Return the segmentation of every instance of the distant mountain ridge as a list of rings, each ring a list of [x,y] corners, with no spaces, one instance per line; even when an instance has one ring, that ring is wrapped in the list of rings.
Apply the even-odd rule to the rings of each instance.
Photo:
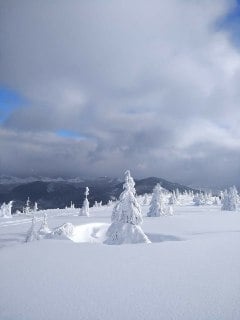
[[[102,201],[103,204],[107,203],[109,200],[118,198],[123,189],[123,182],[119,179],[116,178],[102,177],[94,179],[79,179],[81,178],[70,179],[56,178],[58,179],[42,178],[40,179],[32,177],[25,179],[4,176],[4,178],[0,177],[0,203],[14,200],[14,210],[21,210],[29,196],[31,203],[37,202],[40,209],[55,208],[63,208],[70,205],[71,200],[78,207],[82,206],[82,204],[84,197],[84,190],[87,185],[90,189],[90,193],[89,197],[90,205],[93,205],[95,201]],[[177,183],[170,182],[164,179],[155,177],[150,177],[143,179],[135,180],[137,194],[141,195],[145,193],[151,193],[155,185],[159,183],[167,190],[172,191],[177,189],[181,192],[188,190],[192,190],[194,193],[198,191],[194,189]]]

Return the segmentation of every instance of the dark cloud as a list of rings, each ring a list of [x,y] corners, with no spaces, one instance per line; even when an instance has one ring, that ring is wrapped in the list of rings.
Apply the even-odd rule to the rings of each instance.
[[[234,1],[224,0],[182,1],[178,0],[164,1],[87,1],[83,0],[21,1],[1,1],[1,35],[0,82],[24,97],[24,105],[14,111],[1,127],[1,173],[60,175],[120,175],[125,168],[131,168],[136,176],[155,175],[187,183],[215,184],[237,183],[238,165],[234,164],[240,153],[240,132],[238,126],[240,119],[239,105],[240,97],[240,52],[233,44],[226,29],[218,28],[217,22],[234,9]],[[59,137],[56,132],[67,130],[83,136],[84,140]]]

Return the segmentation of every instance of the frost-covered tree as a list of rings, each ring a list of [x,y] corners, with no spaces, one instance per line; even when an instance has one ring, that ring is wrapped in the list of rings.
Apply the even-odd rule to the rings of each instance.
[[[111,206],[113,202],[112,200],[109,200],[107,204],[107,206]]]
[[[27,215],[31,214],[30,200],[28,196],[25,207],[23,209],[23,213],[25,213]]]
[[[10,202],[6,204],[5,202],[1,205],[0,210],[0,216],[6,218],[11,218],[12,216],[12,207],[13,201],[10,201]]]
[[[235,211],[237,210],[238,200],[238,194],[237,190],[235,186],[234,186],[230,188],[228,192],[227,189],[223,194],[222,204],[222,208],[220,208],[224,211]]]
[[[36,201],[34,204],[34,210],[33,208],[34,212],[36,212],[38,211],[38,203]]]
[[[86,187],[85,191],[84,195],[85,193],[85,200],[84,198],[82,209],[80,211],[80,215],[83,216],[89,216],[89,202],[87,197],[89,194],[89,189],[90,188]]]
[[[180,194],[178,187],[175,192],[175,193],[177,200],[179,200]]]
[[[193,201],[196,207],[197,206],[204,205],[205,203],[205,198],[203,194],[201,192],[200,194],[196,193],[193,199]]]
[[[124,189],[119,198],[119,200],[116,204],[113,210],[111,219],[112,223],[106,233],[107,237],[105,243],[110,244],[137,243],[142,243],[140,242],[149,243],[150,241],[144,233],[140,226],[142,222],[142,217],[141,208],[136,198],[135,182],[131,176],[130,172],[128,169],[125,173],[125,182],[123,185],[123,189]]]
[[[213,201],[213,205],[219,205],[219,198],[215,196]]]
[[[143,201],[143,205],[148,205],[149,200],[148,199],[148,195],[146,192],[144,195]]]
[[[48,225],[47,216],[46,212],[45,214],[44,212],[43,219],[42,223],[38,232],[38,234],[40,238],[49,236],[51,233],[51,231]]]
[[[36,220],[35,216],[33,216],[31,226],[27,233],[26,239],[25,240],[26,242],[30,242],[35,240],[39,240],[39,238],[37,232],[35,230]]]
[[[169,199],[169,203],[168,201],[169,205],[174,205],[178,203],[178,202],[174,189],[173,192],[170,196]]]
[[[165,215],[166,214],[166,210],[163,199],[162,189],[159,183],[154,187],[151,201],[149,210],[147,214],[148,217],[157,217],[161,215]]]

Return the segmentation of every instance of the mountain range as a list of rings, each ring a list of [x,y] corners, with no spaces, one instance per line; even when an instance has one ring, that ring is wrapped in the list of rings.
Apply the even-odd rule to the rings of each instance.
[[[84,179],[80,178],[68,179],[60,178],[54,179],[42,177],[30,177],[25,179],[5,176],[0,176],[0,203],[6,202],[14,200],[13,211],[21,210],[25,204],[28,196],[32,204],[37,201],[39,209],[56,208],[63,208],[70,205],[71,201],[78,207],[82,206],[86,186],[90,188],[89,200],[92,206],[96,200],[105,204],[110,200],[118,198],[123,188],[123,181],[116,178],[103,177],[92,179]],[[177,183],[170,182],[164,179],[155,177],[149,177],[144,179],[136,180],[135,179],[137,195],[142,195],[146,193],[151,193],[154,186],[158,183],[160,183],[162,187],[169,191],[179,189],[180,193],[186,190],[198,191],[194,189]]]

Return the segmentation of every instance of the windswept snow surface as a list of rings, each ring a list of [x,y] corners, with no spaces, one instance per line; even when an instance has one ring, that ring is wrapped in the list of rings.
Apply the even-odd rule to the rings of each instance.
[[[49,227],[53,230],[67,223],[72,227],[67,235],[27,243],[23,243],[31,223],[31,217],[23,216],[0,220],[0,320],[64,320],[68,319],[91,320],[213,320],[240,320],[240,212],[222,212],[219,206],[202,206],[196,207],[186,199],[182,199],[182,205],[174,207],[174,215],[155,218],[145,217],[142,227],[152,244],[104,245],[105,234],[110,222],[112,207],[90,208],[90,217],[80,217],[77,210],[47,210]],[[36,217],[38,230],[41,225],[43,212],[39,212]],[[144,216],[148,212],[149,206],[143,206]]]

